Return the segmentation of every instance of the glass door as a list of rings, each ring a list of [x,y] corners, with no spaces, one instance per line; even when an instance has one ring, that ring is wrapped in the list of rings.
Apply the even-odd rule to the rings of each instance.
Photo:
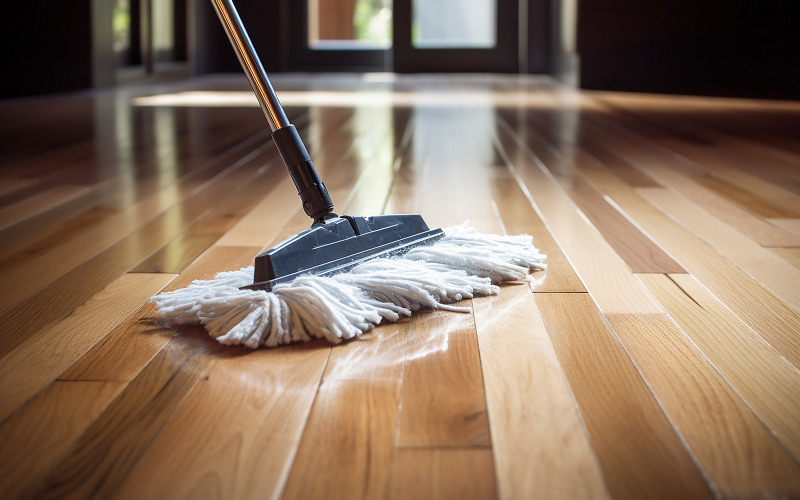
[[[289,65],[291,70],[343,70],[366,71],[391,71],[392,23],[392,0],[302,0],[289,2],[290,27],[289,39],[290,51]]]
[[[517,51],[519,26],[518,0],[396,0],[394,12],[394,70],[398,72],[518,72],[518,55]]]
[[[337,70],[423,72],[516,72],[518,68],[518,0],[303,0],[290,3],[290,44],[289,65],[291,70]]]

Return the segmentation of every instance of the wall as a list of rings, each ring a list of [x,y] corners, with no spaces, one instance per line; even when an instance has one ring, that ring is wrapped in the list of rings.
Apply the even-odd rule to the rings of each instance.
[[[195,22],[189,22],[193,27],[189,43],[194,74],[221,72],[241,73],[242,70],[211,3],[209,0],[192,0],[192,10]],[[282,21],[285,9],[281,0],[234,0],[237,10],[265,69],[268,73],[283,70],[281,31],[286,23]]]
[[[578,21],[578,46],[581,86],[585,88],[737,96],[800,98],[800,28],[790,0],[772,0],[768,3],[739,0],[579,0]]]
[[[26,0],[21,2],[5,2],[0,20],[0,62],[3,66],[0,88],[0,97],[14,97],[87,88],[92,85],[93,67],[91,12],[91,0],[50,1],[46,0]]]

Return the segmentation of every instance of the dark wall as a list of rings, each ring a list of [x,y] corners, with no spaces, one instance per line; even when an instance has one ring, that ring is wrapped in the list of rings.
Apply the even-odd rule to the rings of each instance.
[[[0,23],[0,62],[2,69],[0,80],[0,97],[13,97],[89,88],[92,84],[92,49],[91,0],[52,1],[48,0],[27,0],[20,2],[4,2]]]
[[[282,34],[285,24],[281,21],[285,11],[282,0],[234,0],[237,10],[266,71],[271,72],[283,70],[281,53],[283,49],[281,41]],[[193,0],[195,12],[195,35],[191,41],[195,48],[194,67],[195,73],[232,72],[242,72],[241,67],[210,1],[206,0]]]
[[[753,97],[800,98],[800,23],[791,6],[793,0],[773,0],[769,2],[754,2],[750,0],[579,0],[578,49],[580,60],[581,86],[585,88]]]

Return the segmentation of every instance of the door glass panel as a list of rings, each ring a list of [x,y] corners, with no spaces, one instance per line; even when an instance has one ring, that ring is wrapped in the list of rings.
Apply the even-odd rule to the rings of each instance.
[[[413,0],[412,40],[413,46],[421,49],[444,48],[493,48],[496,44],[496,0]]]
[[[369,49],[384,50],[391,47],[392,35],[392,0],[308,0],[308,21],[309,47],[313,49],[360,49]]]

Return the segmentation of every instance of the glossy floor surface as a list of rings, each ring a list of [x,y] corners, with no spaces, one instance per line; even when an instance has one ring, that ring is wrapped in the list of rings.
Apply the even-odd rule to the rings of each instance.
[[[799,498],[800,483],[800,103],[567,91],[542,78],[479,76],[281,75],[274,83],[341,212],[355,215],[420,212],[432,227],[469,222],[484,233],[531,233],[550,265],[530,282],[503,286],[499,295],[464,301],[471,313],[426,311],[335,347],[322,342],[258,351],[220,346],[198,326],[168,327],[158,320],[148,299],[155,293],[249,264],[259,251],[309,225],[243,76],[0,102],[0,498],[617,498]]]

